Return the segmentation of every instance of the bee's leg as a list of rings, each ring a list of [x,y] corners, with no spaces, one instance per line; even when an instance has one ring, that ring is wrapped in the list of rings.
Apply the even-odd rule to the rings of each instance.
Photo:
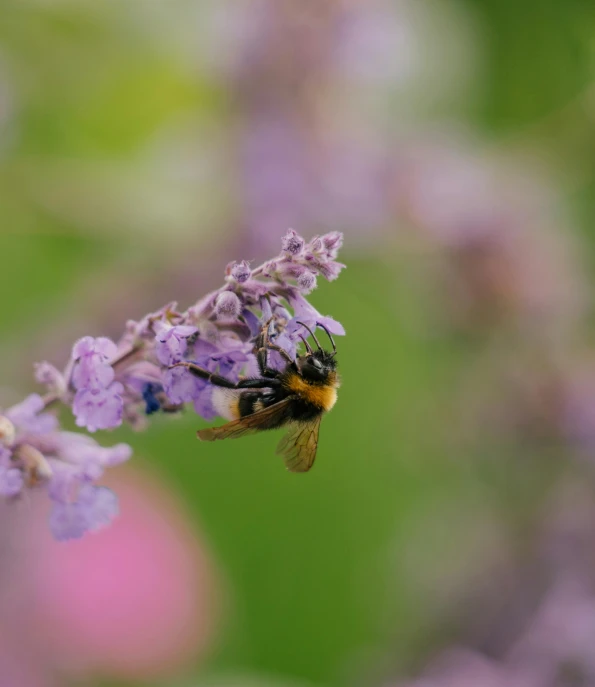
[[[272,350],[277,352],[290,364],[294,363],[294,361],[288,353],[281,347],[271,343],[269,336],[269,328],[270,320],[263,328],[261,333],[262,339],[262,345],[266,352],[268,350]]]
[[[269,337],[269,327],[274,318],[270,318],[263,326],[259,335],[255,341],[255,345],[254,352],[256,356],[260,373],[264,377],[275,378],[279,375],[279,371],[268,366],[268,350],[277,350],[289,363],[293,362],[289,355],[280,347],[271,344]]]
[[[216,386],[232,389],[265,388],[277,387],[281,384],[279,380],[275,378],[261,379],[243,379],[236,383],[232,382],[221,376],[204,369],[193,363],[187,362],[180,362],[170,367],[186,367],[191,374],[207,381]]]

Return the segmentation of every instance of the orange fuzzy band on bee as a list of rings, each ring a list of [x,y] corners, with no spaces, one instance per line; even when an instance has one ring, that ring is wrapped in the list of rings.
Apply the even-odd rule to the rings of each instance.
[[[289,373],[284,381],[284,386],[291,392],[295,394],[303,400],[325,411],[331,410],[335,403],[337,398],[337,392],[336,390],[339,385],[337,376],[334,372],[329,374],[327,383],[323,384],[314,384],[307,381],[297,373]]]

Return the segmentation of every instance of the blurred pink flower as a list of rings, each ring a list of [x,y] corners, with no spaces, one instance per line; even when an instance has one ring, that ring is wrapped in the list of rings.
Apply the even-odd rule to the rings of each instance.
[[[61,671],[87,674],[95,672],[132,679],[165,675],[189,665],[204,653],[213,630],[214,614],[214,582],[207,555],[177,503],[163,487],[141,475],[128,471],[128,478],[121,475],[112,481],[121,497],[121,515],[114,526],[81,540],[58,545],[44,530],[34,533],[40,539],[35,583],[37,632],[51,648],[51,652]]]

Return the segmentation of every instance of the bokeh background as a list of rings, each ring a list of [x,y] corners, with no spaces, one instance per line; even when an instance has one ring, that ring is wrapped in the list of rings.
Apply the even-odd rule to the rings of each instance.
[[[308,686],[591,687],[595,684],[595,366],[592,331],[595,231],[595,4],[576,0],[519,3],[512,0],[4,0],[0,6],[0,405],[7,406],[34,390],[31,362],[46,359],[60,366],[80,335],[118,336],[125,322],[175,299],[184,307],[221,282],[228,261],[261,260],[278,252],[281,237],[290,226],[306,237],[336,229],[345,232],[344,274],[311,295],[315,307],[343,322],[348,335],[338,343],[343,383],[338,404],[323,424],[318,461],[308,476],[290,476],[274,455],[274,436],[206,447],[195,442],[196,417],[158,417],[144,434],[122,429],[98,439],[130,442],[136,454],[128,466],[113,471],[110,484],[122,498],[122,517],[113,527],[78,542],[57,545],[46,533],[45,514],[31,501],[3,507],[0,528],[0,687],[304,687]]]

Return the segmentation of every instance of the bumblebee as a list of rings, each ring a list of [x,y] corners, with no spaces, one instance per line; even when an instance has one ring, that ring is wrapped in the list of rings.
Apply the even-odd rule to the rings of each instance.
[[[236,384],[217,374],[208,371],[191,362],[181,362],[174,366],[184,366],[194,375],[214,385],[213,403],[219,415],[231,421],[221,426],[197,431],[198,438],[206,442],[229,438],[236,438],[259,431],[287,427],[289,431],[278,444],[277,453],[283,455],[287,469],[293,472],[307,472],[313,465],[317,452],[320,424],[324,413],[330,411],[336,402],[339,379],[336,369],[336,345],[328,329],[320,324],[328,336],[333,349],[332,354],[323,349],[313,331],[303,323],[298,323],[308,331],[318,348],[314,351],[305,337],[300,335],[307,352],[293,359],[285,350],[269,340],[271,319],[262,329],[256,340],[254,349],[261,377],[240,379]],[[270,351],[277,351],[285,362],[284,370],[277,370],[269,366],[268,355]]]

